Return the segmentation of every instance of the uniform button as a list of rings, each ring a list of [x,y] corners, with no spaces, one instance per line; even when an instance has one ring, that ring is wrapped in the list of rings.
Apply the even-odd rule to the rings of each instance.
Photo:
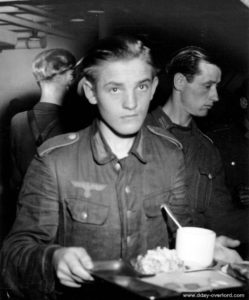
[[[213,177],[211,173],[209,173],[208,176],[209,179],[211,180]]]
[[[74,140],[76,138],[76,134],[74,133],[72,133],[68,135],[68,139],[70,140]]]
[[[129,209],[127,212],[127,218],[130,218],[132,213],[131,209],[130,211]]]
[[[118,172],[121,168],[121,165],[118,163],[115,164],[115,168]]]
[[[236,162],[232,161],[230,164],[233,166],[237,165],[236,164]]]
[[[88,216],[86,212],[85,211],[81,213],[81,215],[82,219],[86,220]]]
[[[125,188],[125,192],[126,194],[130,194],[131,191],[129,186],[126,186]]]

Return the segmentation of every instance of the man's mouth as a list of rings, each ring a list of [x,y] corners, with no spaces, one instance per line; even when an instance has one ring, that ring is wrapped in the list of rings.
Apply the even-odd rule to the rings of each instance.
[[[138,115],[136,114],[131,114],[133,115],[128,115],[122,116],[122,119],[133,119],[138,117]]]
[[[214,106],[212,105],[206,105],[205,104],[204,109],[210,109]]]

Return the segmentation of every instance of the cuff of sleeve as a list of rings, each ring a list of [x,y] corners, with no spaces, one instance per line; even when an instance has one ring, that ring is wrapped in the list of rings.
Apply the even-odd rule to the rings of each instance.
[[[42,260],[42,276],[44,285],[42,288],[45,293],[51,293],[55,291],[55,284],[56,280],[55,279],[55,275],[54,268],[52,262],[53,255],[55,251],[56,250],[62,246],[58,245],[52,245],[50,246],[45,249]]]

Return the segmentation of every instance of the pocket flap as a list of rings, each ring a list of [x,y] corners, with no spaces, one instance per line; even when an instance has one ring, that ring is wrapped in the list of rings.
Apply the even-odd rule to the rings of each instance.
[[[144,201],[144,207],[145,213],[147,217],[154,217],[161,216],[161,205],[165,203],[169,203],[170,201],[170,195],[171,195],[170,191],[162,191],[159,193],[155,194],[151,194],[146,197]]]
[[[79,222],[84,223],[100,225],[104,223],[106,220],[108,216],[109,211],[109,207],[110,206],[86,201],[82,201],[82,199],[66,199],[67,206],[70,213],[73,219]]]
[[[214,174],[213,173],[210,169],[204,168],[199,167],[199,171],[200,175],[202,175],[206,176],[209,180],[212,180],[214,178]]]

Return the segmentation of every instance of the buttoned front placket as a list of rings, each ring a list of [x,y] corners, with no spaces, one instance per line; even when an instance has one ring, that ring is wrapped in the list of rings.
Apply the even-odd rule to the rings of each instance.
[[[120,238],[121,242],[120,249],[120,257],[128,259],[138,255],[145,246],[145,238],[141,233],[145,227],[145,218],[143,208],[143,190],[142,186],[144,165],[146,164],[146,156],[143,151],[144,150],[142,132],[138,133],[133,145],[127,157],[119,160],[111,151],[103,136],[98,131],[92,142],[92,147],[95,160],[101,165],[112,165],[112,170],[115,174],[111,182],[115,182],[116,198],[114,201],[117,206],[119,216],[120,232]]]
[[[120,219],[121,225],[121,257],[126,258],[130,258],[134,252],[137,244],[138,226],[140,218],[139,213],[141,210],[141,203],[139,204],[140,200],[138,197],[141,193],[139,190],[139,183],[141,172],[139,171],[141,167],[141,163],[135,156],[130,154],[129,156],[125,158],[115,162],[115,169],[118,173],[116,185],[117,199],[119,210]]]

